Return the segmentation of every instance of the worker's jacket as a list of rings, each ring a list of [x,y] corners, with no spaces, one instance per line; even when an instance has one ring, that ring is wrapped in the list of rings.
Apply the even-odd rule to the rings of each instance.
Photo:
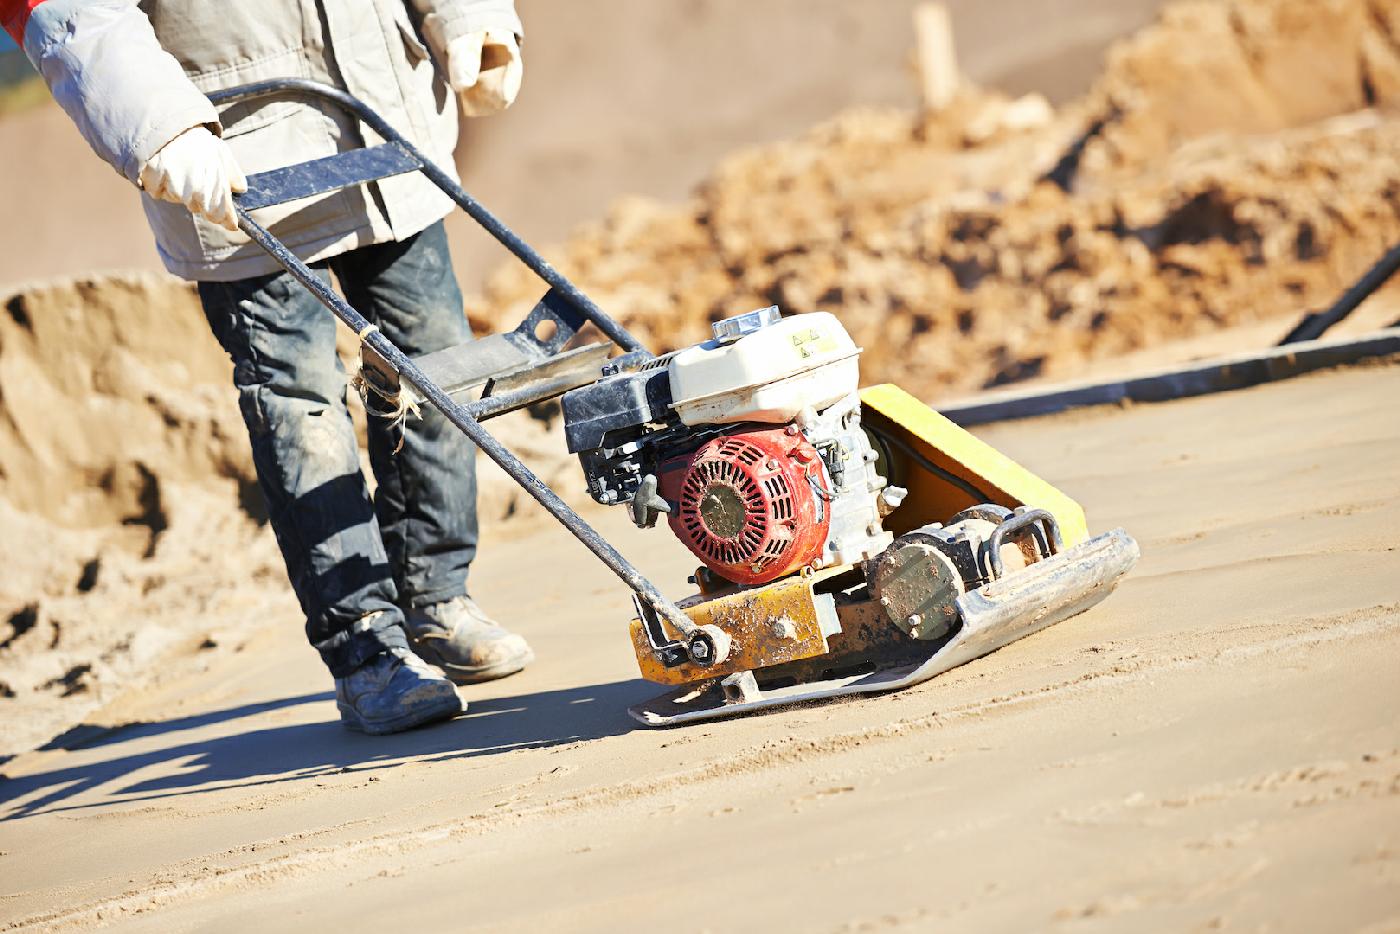
[[[373,133],[334,109],[310,101],[279,98],[229,106],[216,112],[205,93],[277,76],[308,78],[340,87],[359,97],[455,177],[452,154],[457,135],[456,101],[434,60],[456,36],[487,29],[522,32],[512,0],[141,0],[0,0],[0,21],[21,36],[26,53],[94,150],[133,183],[150,157],[185,129],[204,124],[226,139],[244,172],[251,174],[378,142]],[[311,199],[261,209],[252,215],[303,258],[314,262],[366,244],[403,239],[429,226],[451,210],[451,202],[421,174],[413,173]],[[202,280],[232,280],[276,271],[279,267],[244,236],[195,217],[183,206],[143,196],[144,207],[165,266],[176,276]],[[431,53],[422,36],[435,38]]]

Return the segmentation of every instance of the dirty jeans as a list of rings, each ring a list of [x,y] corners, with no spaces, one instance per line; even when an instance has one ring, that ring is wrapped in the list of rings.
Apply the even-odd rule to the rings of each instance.
[[[402,607],[418,607],[463,594],[477,542],[474,446],[430,406],[399,428],[371,415],[368,430],[369,460],[378,485],[372,503],[361,469],[356,435],[346,406],[347,374],[336,353],[337,319],[286,272],[230,282],[200,282],[199,294],[213,332],[232,359],[241,412],[249,433],[257,475],[292,585],[306,618],[306,634],[335,677],[343,677],[386,648],[406,647]],[[328,282],[333,271],[347,300],[411,357],[471,339],[441,222],[405,241],[363,247],[319,265],[316,272]]]

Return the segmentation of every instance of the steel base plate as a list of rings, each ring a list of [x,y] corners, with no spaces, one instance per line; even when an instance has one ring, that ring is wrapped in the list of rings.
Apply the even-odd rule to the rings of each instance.
[[[911,639],[907,644],[914,658],[885,664],[872,671],[803,682],[769,689],[763,687],[763,671],[755,672],[761,689],[747,700],[728,702],[717,678],[684,686],[629,708],[629,714],[644,725],[662,727],[726,718],[855,695],[889,692],[908,688],[1084,611],[1104,600],[1141,554],[1137,543],[1124,529],[1115,529],[964,595],[958,600],[959,626],[945,641],[923,643]],[[842,659],[832,659],[833,666],[840,666]]]

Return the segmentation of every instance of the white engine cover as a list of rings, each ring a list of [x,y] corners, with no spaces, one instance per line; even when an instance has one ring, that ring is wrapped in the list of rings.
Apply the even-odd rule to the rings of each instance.
[[[708,341],[676,353],[669,363],[668,374],[674,410],[685,425],[749,422],[783,424],[792,421],[805,409],[821,410],[857,390],[859,383],[858,358],[860,351],[838,319],[828,312],[815,312],[786,318],[731,342]]]

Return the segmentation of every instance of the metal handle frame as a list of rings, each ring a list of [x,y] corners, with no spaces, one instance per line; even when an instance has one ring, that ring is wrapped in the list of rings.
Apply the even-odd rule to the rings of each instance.
[[[210,93],[209,99],[220,107],[276,95],[295,94],[318,98],[359,119],[387,143],[250,176],[248,193],[234,196],[239,228],[302,284],[427,402],[436,408],[624,582],[638,598],[689,638],[699,627],[519,459],[484,428],[468,408],[454,401],[409,358],[272,234],[250,217],[252,209],[419,170],[522,262],[626,352],[645,351],[641,343],[413,145],[366,104],[338,88],[303,79],[288,78],[268,80]]]
[[[1041,561],[1063,551],[1063,540],[1057,521],[1053,515],[1044,509],[1021,506],[1016,509],[1011,516],[1000,522],[987,540],[986,551],[991,580],[999,580],[1004,574],[1004,564],[1001,554],[1001,548],[1005,541],[1019,538],[1027,534],[1031,534],[1041,555]],[[1043,537],[1035,533],[1041,529],[1047,530],[1048,534]]]
[[[1400,245],[1396,245],[1389,250],[1336,300],[1334,304],[1325,311],[1305,314],[1295,327],[1278,343],[1280,347],[1321,338],[1326,331],[1349,316],[1361,306],[1363,302],[1388,282],[1400,269]]]

